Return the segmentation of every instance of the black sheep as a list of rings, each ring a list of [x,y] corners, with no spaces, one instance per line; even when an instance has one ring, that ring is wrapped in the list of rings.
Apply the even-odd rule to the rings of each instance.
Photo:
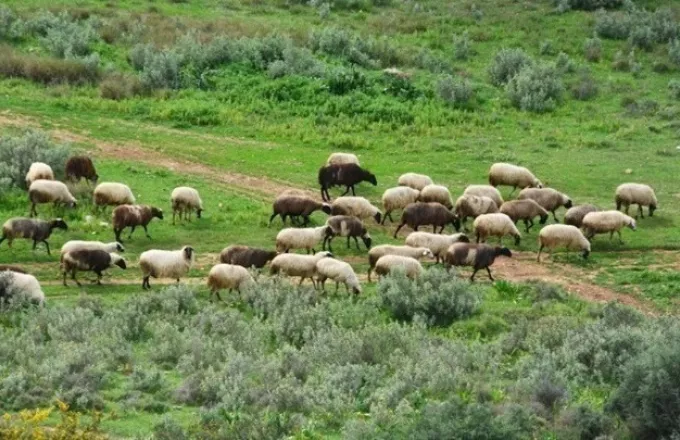
[[[494,247],[484,244],[456,243],[450,246],[445,257],[445,261],[447,268],[454,266],[471,266],[474,270],[470,278],[472,283],[476,274],[481,269],[486,269],[491,281],[494,281],[489,268],[498,256],[503,256],[512,257],[511,251],[506,247]]]
[[[233,245],[224,249],[220,254],[220,263],[236,265],[248,268],[254,267],[258,269],[262,268],[277,255],[277,251],[271,251],[264,249],[253,248],[241,245]]]
[[[460,221],[456,214],[447,209],[444,205],[436,202],[431,202],[427,203],[421,202],[416,202],[408,205],[404,210],[401,217],[401,224],[395,229],[394,238],[397,238],[398,231],[405,225],[407,225],[417,232],[419,226],[424,225],[433,225],[433,233],[437,233],[436,228],[440,225],[439,233],[442,233],[447,224],[452,224],[457,232],[460,228]]]
[[[126,263],[124,259],[115,253],[111,253],[98,249],[81,249],[69,252],[62,256],[63,284],[67,287],[66,278],[67,274],[71,272],[71,277],[80,287],[80,283],[76,278],[76,271],[91,271],[97,274],[97,284],[101,285],[102,272],[114,265],[126,270]]]
[[[346,186],[346,190],[342,195],[347,195],[351,188],[352,195],[356,195],[354,186],[359,183],[366,181],[372,183],[375,187],[378,183],[375,175],[353,163],[347,164],[337,164],[325,165],[319,169],[318,176],[318,181],[321,187],[321,196],[324,201],[329,201],[331,198],[328,189],[334,186]]]
[[[357,249],[360,249],[357,237],[361,237],[367,249],[371,248],[372,240],[366,228],[361,220],[353,216],[337,215],[329,218],[326,223],[329,227],[326,233],[323,244],[323,250],[326,250],[326,244],[328,244],[328,250],[332,253],[331,242],[335,236],[340,236],[347,237],[347,248],[350,249],[350,238],[354,238]]]

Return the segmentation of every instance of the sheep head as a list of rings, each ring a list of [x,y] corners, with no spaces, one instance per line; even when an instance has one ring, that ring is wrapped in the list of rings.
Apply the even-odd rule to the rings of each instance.
[[[512,253],[509,248],[505,247],[495,247],[494,250],[496,256],[501,256],[512,257]]]
[[[151,207],[151,212],[152,216],[161,220],[163,219],[163,210],[155,207]]]
[[[204,210],[201,208],[200,208],[196,210],[196,215],[199,220],[201,217],[201,215]]]
[[[185,246],[182,250],[184,254],[184,258],[187,260],[192,260],[195,252],[193,248],[190,246]]]
[[[64,230],[68,230],[68,227],[64,220],[60,218],[59,218],[52,220],[50,223],[50,228],[51,230],[56,228]]]

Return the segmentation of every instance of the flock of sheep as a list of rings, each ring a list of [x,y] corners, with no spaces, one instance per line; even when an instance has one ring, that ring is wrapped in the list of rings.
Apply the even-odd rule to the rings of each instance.
[[[593,205],[574,205],[568,195],[544,186],[527,168],[505,163],[495,163],[489,170],[489,185],[470,185],[454,203],[448,188],[435,184],[429,176],[409,172],[399,177],[398,186],[386,190],[382,197],[382,211],[366,199],[355,195],[355,186],[363,181],[378,185],[375,175],[362,168],[357,157],[346,153],[333,153],[318,174],[323,203],[315,200],[302,190],[287,190],[277,196],[269,224],[279,215],[284,225],[289,217],[293,227],[281,229],[276,238],[276,250],[259,249],[241,245],[229,246],[220,253],[220,262],[209,271],[207,285],[219,299],[222,289],[239,290],[255,282],[248,268],[262,268],[269,262],[271,273],[300,278],[300,284],[308,277],[316,289],[318,280],[322,288],[329,279],[358,295],[362,290],[359,280],[351,265],[333,257],[331,243],[335,237],[345,237],[349,249],[352,238],[360,250],[359,237],[368,251],[368,281],[373,271],[382,276],[399,267],[408,277],[416,278],[423,270],[420,260],[430,257],[447,266],[469,266],[473,268],[472,281],[479,270],[485,269],[493,281],[489,268],[499,256],[512,257],[512,252],[506,247],[484,244],[489,237],[513,237],[515,245],[520,244],[521,234],[516,225],[521,219],[526,233],[535,225],[534,220],[545,225],[551,212],[556,224],[544,226],[539,234],[538,262],[544,249],[552,250],[558,247],[581,251],[585,259],[591,251],[590,240],[598,233],[617,233],[620,241],[622,227],[636,228],[636,220],[627,215],[631,205],[638,205],[638,214],[644,218],[642,207],[648,207],[650,217],[658,205],[653,189],[644,184],[624,183],[615,190],[616,210],[603,211]],[[100,284],[103,271],[115,265],[125,270],[126,262],[117,252],[124,251],[121,233],[129,227],[129,239],[137,227],[141,227],[150,239],[147,227],[154,218],[163,219],[163,211],[156,207],[137,204],[130,188],[122,183],[107,182],[96,185],[98,177],[91,159],[84,156],[74,156],[67,161],[65,172],[66,180],[79,181],[83,178],[94,184],[93,201],[96,211],[113,205],[112,222],[116,242],[70,241],[62,246],[60,261],[65,286],[69,275],[80,286],[75,274],[80,271],[94,272]],[[36,219],[38,205],[50,203],[75,207],[77,203],[66,184],[55,180],[53,170],[45,163],[33,163],[26,176],[32,218],[11,218],[4,223],[0,243],[20,238],[33,240],[33,249],[42,242],[50,253],[48,238],[55,229],[67,230],[67,224],[60,218],[48,221]],[[177,250],[149,250],[140,254],[139,265],[143,277],[142,288],[150,288],[149,278],[170,278],[179,281],[192,267],[196,252],[190,245]],[[45,298],[37,280],[17,266],[3,265],[0,270],[9,272],[8,285],[0,291],[0,296],[17,293],[43,304]],[[383,226],[395,211],[401,211],[400,221],[394,232],[394,239],[405,225],[414,230],[405,238],[405,245],[374,245],[364,221],[370,218]],[[199,219],[204,208],[199,194],[194,188],[178,187],[171,194],[174,225],[176,217],[190,219],[193,212]],[[330,216],[322,227],[308,227],[310,214],[320,210]],[[516,200],[505,201],[496,187],[503,185],[521,189]],[[459,233],[461,226],[467,231],[467,218],[473,219],[474,244],[465,233]],[[345,186],[345,193],[331,202],[329,189],[335,186]],[[559,224],[555,211],[561,207],[567,208],[563,224]],[[451,235],[441,234],[449,223],[457,232]],[[432,226],[432,233],[419,231],[419,226]],[[307,255],[288,253],[297,249],[306,249]]]

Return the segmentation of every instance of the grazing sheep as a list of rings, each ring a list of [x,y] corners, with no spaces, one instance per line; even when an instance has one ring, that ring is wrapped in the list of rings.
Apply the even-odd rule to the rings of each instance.
[[[492,199],[496,204],[499,208],[504,202],[504,200],[499,190],[491,185],[469,185],[464,189],[463,195],[471,195],[481,197],[488,197]]]
[[[566,211],[564,218],[564,224],[571,225],[580,228],[582,224],[583,219],[587,213],[601,211],[597,206],[590,204],[585,204],[574,206]]]
[[[431,202],[437,202],[443,205],[448,209],[452,209],[453,205],[452,198],[448,188],[442,185],[431,184],[424,187],[421,191],[418,200],[420,202],[428,203]]]
[[[400,255],[389,255],[386,255],[378,259],[375,265],[375,271],[378,276],[384,276],[390,274],[391,271],[396,268],[401,268],[409,279],[414,279],[420,276],[423,272],[423,268],[419,261],[414,258]]]
[[[8,273],[6,280],[7,284],[0,289],[0,299],[7,299],[16,295],[21,298],[37,304],[42,307],[45,303],[45,295],[37,279],[33,275],[13,271]]]
[[[356,155],[349,153],[345,153],[337,152],[331,154],[328,158],[326,164],[331,165],[353,164],[360,165],[359,159]]]
[[[500,207],[500,212],[507,215],[515,224],[520,220],[524,221],[526,233],[529,233],[530,228],[534,226],[533,218],[540,217],[539,223],[542,225],[546,223],[548,218],[548,212],[533,199],[525,199],[523,200],[514,200],[506,202]]]
[[[551,188],[526,188],[521,191],[518,196],[518,200],[522,200],[531,199],[535,201],[547,211],[552,212],[555,222],[560,223],[556,216],[555,212],[559,207],[563,206],[567,209],[571,208],[573,204],[570,198],[565,194],[559,192]]]
[[[61,203],[70,208],[74,208],[77,206],[77,202],[75,198],[70,192],[64,183],[57,181],[40,179],[42,180],[36,180],[29,186],[29,199],[32,205],[31,206],[30,217],[37,216],[36,205],[39,204],[54,203],[55,206]]]
[[[362,291],[358,278],[352,267],[348,263],[331,258],[324,258],[316,262],[316,271],[317,281],[321,283],[322,290],[325,290],[325,283],[328,278],[336,282],[336,287],[335,293],[338,293],[339,283],[344,283],[348,293],[351,286],[353,294],[360,294]]]
[[[172,251],[162,250],[151,250],[143,252],[140,256],[139,261],[139,265],[143,275],[143,289],[150,289],[149,277],[160,278],[169,278],[176,279],[179,284],[180,278],[186,275],[193,265],[195,253],[194,249],[190,246],[185,246],[179,250]]]
[[[173,226],[175,223],[175,217],[178,212],[181,221],[182,219],[182,214],[184,214],[185,218],[190,221],[192,212],[196,211],[196,216],[199,220],[203,211],[204,211],[202,201],[198,192],[196,189],[189,187],[176,187],[171,194],[171,202],[173,213]]]
[[[118,206],[127,204],[131,205],[135,204],[136,200],[130,188],[126,184],[111,182],[103,182],[95,187],[93,194],[93,203],[97,209],[107,206]]]
[[[322,200],[327,201],[331,199],[328,189],[334,186],[346,186],[346,190],[342,195],[346,195],[351,189],[352,195],[356,195],[354,186],[359,183],[366,181],[372,183],[375,187],[377,184],[376,176],[366,170],[362,169],[358,164],[350,163],[351,164],[330,165],[326,165],[320,168],[318,174],[318,181],[321,187],[321,192]]]
[[[370,217],[374,219],[376,223],[380,223],[382,215],[379,209],[371,204],[368,200],[362,197],[352,197],[346,196],[337,198],[331,205],[331,215],[347,215],[356,217],[361,219],[365,219]]]
[[[129,240],[137,226],[141,226],[144,230],[148,238],[152,239],[147,230],[147,226],[153,218],[163,219],[163,213],[161,209],[146,205],[120,205],[113,210],[112,217],[112,223],[116,241],[123,243],[120,235],[125,228],[130,227],[131,229],[128,238]]]
[[[34,181],[42,179],[45,180],[54,180],[54,174],[52,168],[47,164],[40,162],[33,162],[30,166],[25,178],[26,186],[28,189]]]
[[[438,264],[441,258],[443,260],[445,254],[451,245],[458,242],[469,242],[469,238],[465,234],[459,233],[448,235],[433,234],[426,232],[413,232],[406,237],[405,244],[408,246],[419,248],[427,248],[431,250],[435,257]]]
[[[315,253],[315,246],[321,242],[325,241],[325,237],[329,234],[329,227],[325,225],[324,226],[309,228],[287,228],[282,230],[277,234],[276,241],[276,248],[277,252],[282,252],[286,253],[293,249],[306,249],[308,253]]]
[[[435,233],[437,226],[441,227],[439,233],[442,233],[447,224],[452,224],[457,232],[460,228],[460,222],[458,218],[455,214],[439,203],[427,203],[417,202],[406,207],[401,216],[401,222],[396,229],[393,237],[396,238],[399,231],[404,225],[407,225],[417,232],[419,226],[424,225],[432,225]]]
[[[83,178],[89,183],[96,184],[99,178],[91,158],[84,156],[73,156],[68,159],[65,166],[65,179],[78,182]]]
[[[384,211],[384,215],[381,223],[383,225],[388,216],[392,223],[393,221],[391,214],[392,211],[400,209],[404,209],[408,205],[417,201],[420,194],[420,191],[414,189],[407,186],[398,187],[387,189],[382,196],[382,200]]]
[[[216,295],[219,300],[222,301],[219,291],[224,289],[228,289],[230,293],[235,289],[241,294],[241,288],[246,288],[255,284],[253,277],[246,268],[240,265],[224,264],[216,264],[210,271],[208,277],[207,284],[211,291],[210,296]]]
[[[509,235],[515,237],[515,245],[519,245],[521,238],[520,232],[519,232],[511,218],[505,214],[499,213],[495,213],[491,214],[485,214],[476,218],[473,224],[477,239],[477,243],[481,242],[485,242],[488,237],[493,236],[499,237],[499,241],[502,245],[502,237]]]
[[[625,183],[617,187],[615,195],[616,209],[620,210],[622,206],[625,208],[625,213],[628,214],[630,205],[633,204],[638,204],[638,212],[641,218],[644,218],[642,206],[649,206],[649,216],[652,217],[654,212],[657,208],[657,199],[654,190],[648,185],[636,183]]]
[[[434,258],[434,254],[429,248],[423,247],[400,246],[390,245],[381,245],[371,248],[368,255],[369,259],[368,281],[371,282],[371,274],[378,260],[385,255],[399,255],[413,258],[419,260],[425,258]]]
[[[16,217],[8,220],[3,224],[2,235],[0,239],[1,244],[6,238],[11,249],[13,240],[18,238],[29,239],[33,239],[33,250],[35,250],[38,242],[44,243],[46,247],[48,255],[51,255],[49,244],[47,240],[51,235],[54,229],[68,230],[67,224],[60,218],[55,219],[50,221],[46,221],[21,217]]]
[[[511,251],[506,247],[494,247],[484,244],[457,243],[450,246],[446,253],[445,260],[447,267],[456,266],[468,266],[474,269],[470,278],[470,282],[474,282],[474,278],[477,272],[481,269],[486,269],[490,280],[495,281],[491,273],[489,267],[494,263],[496,258],[500,256],[512,257]]]
[[[332,209],[329,204],[316,201],[307,196],[290,195],[278,196],[273,204],[273,213],[270,218],[269,226],[276,216],[280,216],[285,226],[287,216],[291,216],[291,224],[297,217],[302,216],[303,220],[302,226],[306,226],[309,222],[309,216],[316,211],[320,210],[329,215]]]
[[[434,183],[430,177],[426,175],[414,173],[405,173],[400,176],[398,180],[398,185],[403,186],[409,187],[416,190],[421,191],[425,187]]]
[[[483,214],[494,213],[498,213],[498,207],[495,202],[491,198],[484,196],[463,195],[457,199],[454,211],[460,219],[465,230],[467,230],[466,223],[468,217],[472,217],[473,219]]]
[[[591,251],[591,246],[588,240],[578,228],[572,225],[548,225],[541,229],[538,240],[540,246],[537,258],[537,261],[540,262],[540,257],[544,248],[548,248],[551,252],[554,248],[562,246],[570,250],[579,250],[583,251],[583,258],[586,259]]]
[[[350,238],[354,238],[357,248],[360,249],[357,237],[361,237],[367,249],[370,249],[372,240],[363,223],[360,219],[352,216],[332,216],[327,220],[326,224],[329,228],[326,232],[326,236],[324,240],[322,249],[326,250],[326,244],[328,244],[328,250],[332,252],[331,243],[335,236],[347,237],[347,248],[350,249]]]
[[[615,231],[618,235],[620,243],[623,244],[620,229],[627,226],[634,231],[636,230],[636,222],[632,217],[615,210],[588,213],[583,219],[582,226],[585,236],[590,240],[597,234],[610,232],[610,241],[613,237]]]
[[[100,241],[86,241],[72,240],[67,242],[61,247],[61,252],[62,257],[65,253],[84,249],[94,250],[98,249],[109,253],[116,252],[124,252],[125,249],[121,243],[117,242],[104,243]]]
[[[512,186],[513,188],[510,194],[511,194],[518,188],[523,189],[528,187],[537,188],[542,188],[542,184],[527,168],[506,163],[494,163],[489,170],[489,184],[494,187],[501,185]]]
[[[91,271],[97,274],[96,284],[101,285],[102,272],[110,267],[117,266],[122,269],[126,269],[126,262],[121,256],[115,253],[110,253],[100,249],[79,249],[67,252],[62,257],[61,262],[63,274],[63,285],[67,287],[66,278],[68,273],[71,273],[71,279],[75,281],[78,286],[82,285],[76,278],[76,271]]]
[[[249,268],[254,267],[258,269],[262,268],[277,255],[277,251],[271,251],[263,249],[253,248],[247,246],[237,245],[232,245],[222,250],[220,254],[220,262],[224,264],[228,264],[241,266],[245,268]]]
[[[281,273],[285,274],[290,277],[301,277],[299,285],[307,278],[311,279],[314,287],[316,288],[314,277],[316,273],[316,265],[319,260],[326,258],[333,258],[333,254],[327,251],[323,251],[310,255],[288,254],[282,254],[275,257],[272,261],[269,272],[273,275]]]
[[[0,272],[7,271],[20,273],[27,274],[26,270],[18,266],[12,265],[0,264]]]

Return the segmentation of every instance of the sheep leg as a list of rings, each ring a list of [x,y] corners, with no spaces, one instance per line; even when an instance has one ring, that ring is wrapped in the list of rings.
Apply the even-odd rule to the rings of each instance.
[[[269,222],[269,226],[271,226],[272,222],[277,215],[278,215],[275,211],[271,216]]]
[[[368,270],[368,272],[367,276],[368,282],[371,282],[371,273],[373,268],[371,265]]]
[[[349,185],[345,188],[347,189],[340,195],[343,196],[344,196],[348,194],[350,190],[350,186]]]
[[[142,278],[144,279],[143,280],[142,287],[145,290],[150,289],[150,285],[149,280],[150,276],[146,276]]]
[[[38,215],[36,209],[36,203],[33,202],[31,207],[30,216],[31,217],[37,216]]]
[[[644,219],[644,215],[642,205],[638,204],[638,209],[640,217],[640,218]]]
[[[32,250],[35,250],[37,246],[37,242],[35,239],[33,242]]]
[[[97,285],[101,285],[101,280],[103,276],[102,272],[100,271],[98,271],[94,272],[97,274],[97,279],[96,281]]]
[[[76,270],[75,267],[72,271],[72,275],[71,277],[76,283],[78,287],[81,287],[81,283],[77,280],[76,275]]]
[[[352,237],[354,238],[355,243],[358,250],[360,250],[360,246],[358,242],[358,240],[356,236]]]
[[[389,215],[390,219],[390,220],[392,223],[391,210],[390,210],[385,213],[380,224],[383,225],[384,225],[385,221]]]
[[[539,251],[537,257],[537,262],[541,263],[540,262],[540,257],[542,252],[544,248],[544,245],[541,245],[539,249]]]
[[[614,231],[611,231],[610,234],[610,242],[613,238],[613,235]]]
[[[146,225],[142,225],[143,228],[145,232],[147,238],[151,239],[152,238],[149,234],[147,228],[147,226]]]
[[[347,249],[350,249],[350,236],[347,236],[346,239]]]
[[[47,254],[51,256],[50,247],[47,241],[46,240],[42,240],[42,241],[45,245],[47,250]],[[34,247],[35,249],[35,246]]]
[[[340,282],[336,281],[336,284],[335,295],[339,294],[338,293],[339,287],[339,283]]]
[[[399,231],[405,224],[406,223],[401,223],[396,229],[394,234],[393,237],[394,238],[396,239]],[[417,231],[417,226],[416,229]]]
[[[489,277],[492,282],[495,281],[491,274],[489,267],[487,265],[486,269],[487,273],[488,273]]]
[[[476,243],[480,243],[480,236],[479,232],[477,232],[476,237]]]
[[[442,225],[439,231],[439,234],[442,234],[445,228],[445,225]]]
[[[3,237],[0,237],[0,245],[6,238],[5,236],[1,236]]]
[[[355,191],[355,186],[353,185],[351,185],[352,195],[355,196],[356,196]]]
[[[556,223],[559,223],[559,220],[557,219],[555,211],[554,210],[552,211],[553,217]]]
[[[615,231],[617,232],[620,244],[624,244],[620,230]]]
[[[122,231],[122,229],[115,229],[114,227],[114,233],[117,241],[121,243],[123,243],[122,239],[121,239],[120,235]]]
[[[176,216],[176,210],[173,210],[173,216],[172,225],[175,225],[176,224],[175,220]]]
[[[302,215],[303,219],[302,225],[303,227],[307,225],[310,221],[309,216]]]
[[[66,288],[67,286],[66,278],[67,276],[67,272],[65,269],[63,272],[63,284]]]
[[[132,235],[136,228],[136,226],[133,226],[132,225],[131,230],[129,234],[128,239],[131,239]]]
[[[474,282],[474,278],[476,274],[479,269],[477,268],[475,268],[470,278],[470,281],[473,282]]]

